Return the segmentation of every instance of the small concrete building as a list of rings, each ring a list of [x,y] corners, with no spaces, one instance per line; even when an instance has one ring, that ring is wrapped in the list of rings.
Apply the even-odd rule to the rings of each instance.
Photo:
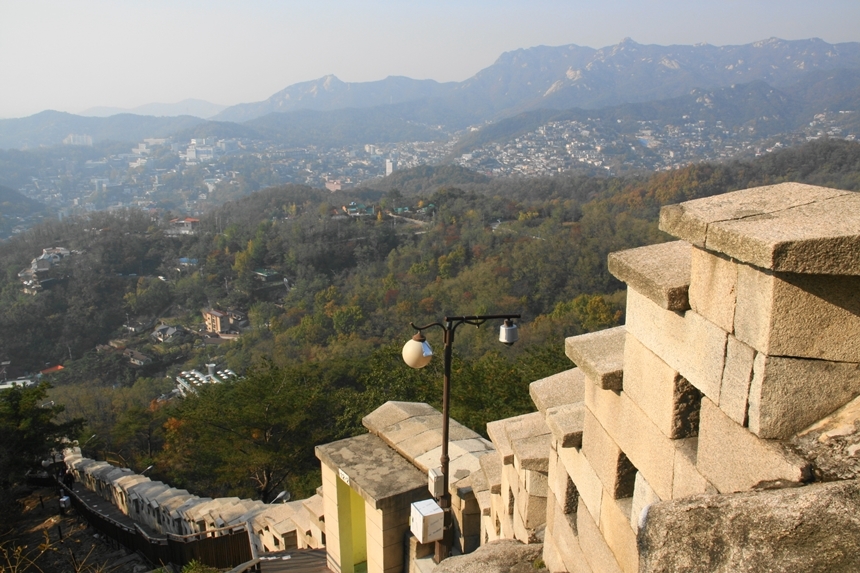
[[[332,571],[349,572],[360,570],[383,573],[403,571],[406,563],[431,552],[432,544],[421,548],[410,531],[411,503],[431,498],[428,486],[428,470],[440,465],[442,414],[425,403],[388,402],[363,419],[363,424],[371,433],[316,447],[316,454],[322,463],[324,515],[329,567]],[[470,476],[480,470],[480,457],[494,452],[492,444],[471,430],[451,419],[449,433],[449,490],[452,496],[452,517],[455,552],[466,553],[480,546],[480,510]]]

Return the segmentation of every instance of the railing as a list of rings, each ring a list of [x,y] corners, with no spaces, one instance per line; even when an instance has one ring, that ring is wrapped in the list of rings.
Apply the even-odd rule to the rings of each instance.
[[[63,486],[74,507],[89,523],[96,530],[132,551],[138,551],[154,564],[172,563],[181,567],[193,560],[220,569],[231,568],[252,561],[257,557],[252,545],[247,524],[243,524],[184,536],[168,534],[163,537],[152,537],[136,524],[132,528],[96,511],[70,489]]]

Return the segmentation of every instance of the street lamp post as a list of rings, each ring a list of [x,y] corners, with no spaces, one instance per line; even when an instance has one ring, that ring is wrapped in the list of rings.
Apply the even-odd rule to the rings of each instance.
[[[449,413],[452,352],[456,328],[462,324],[468,324],[478,327],[489,320],[500,319],[505,320],[500,330],[500,341],[507,345],[512,345],[518,338],[517,326],[511,321],[520,318],[521,314],[504,314],[500,315],[481,315],[445,317],[443,321],[420,326],[410,323],[411,327],[418,331],[403,347],[402,356],[407,365],[413,368],[422,368],[430,362],[433,352],[422,333],[423,330],[433,327],[443,328],[444,366],[442,415],[443,419],[441,453],[440,461],[442,478],[442,492],[437,501],[442,509],[444,522],[442,539],[436,542],[434,560],[437,563],[450,556],[452,547],[451,496],[449,490],[449,458],[448,451],[450,412]]]

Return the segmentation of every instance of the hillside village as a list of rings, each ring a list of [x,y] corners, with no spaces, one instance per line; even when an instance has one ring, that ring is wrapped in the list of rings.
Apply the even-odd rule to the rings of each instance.
[[[610,271],[627,285],[627,312],[625,325],[568,338],[563,343],[574,368],[530,384],[534,412],[488,423],[488,440],[452,420],[449,491],[450,514],[435,506],[429,491],[440,452],[442,415],[427,404],[389,401],[362,419],[367,433],[315,447],[322,469],[322,484],[314,496],[279,506],[235,498],[208,499],[82,456],[78,448],[67,449],[65,460],[76,476],[75,506],[105,532],[118,520],[129,518],[159,536],[240,535],[250,546],[242,572],[269,558],[324,556],[329,571],[466,571],[487,560],[555,572],[610,573],[804,570],[855,571],[860,566],[856,453],[860,444],[856,293],[860,200],[856,193],[785,182],[664,207],[659,227],[679,240],[614,253],[609,256]],[[433,548],[443,537],[457,555],[434,569]],[[117,517],[93,512],[86,488],[114,505]]]
[[[477,126],[463,132],[447,134],[438,141],[387,143],[326,147],[310,145],[298,148],[272,142],[238,138],[146,139],[125,152],[87,160],[64,159],[55,161],[19,189],[23,194],[67,215],[85,211],[131,207],[180,211],[196,217],[206,209],[267,186],[292,183],[338,191],[370,183],[398,170],[427,165],[456,164],[493,177],[546,176],[583,168],[588,173],[616,174],[638,170],[670,170],[695,162],[756,156],[821,137],[856,139],[853,128],[842,129],[854,112],[827,111],[814,115],[805,129],[777,136],[761,135],[753,128],[728,128],[719,120],[699,120],[681,124],[662,121],[569,120],[553,121],[503,142],[480,145],[468,152],[452,155],[462,137],[480,130]],[[66,145],[86,145],[92,138],[71,134]]]

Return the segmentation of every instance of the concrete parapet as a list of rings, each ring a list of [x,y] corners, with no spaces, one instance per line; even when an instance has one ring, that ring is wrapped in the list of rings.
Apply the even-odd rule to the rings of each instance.
[[[682,315],[663,309],[632,288],[628,288],[626,330],[705,395],[718,403],[728,333],[691,310]]]
[[[551,434],[545,434],[517,439],[512,441],[512,446],[514,453],[514,464],[518,472],[532,470],[546,473],[548,470],[548,458],[551,445]]]
[[[642,473],[661,498],[666,499],[671,498],[675,444],[673,440],[666,437],[644,413],[624,392],[618,393],[607,390],[602,390],[593,385],[586,385],[586,405],[603,428],[626,455],[635,468]],[[584,441],[589,438],[585,434]]]
[[[594,573],[625,573],[618,564],[615,555],[606,542],[604,536],[588,511],[580,509],[576,512],[577,536],[582,552],[588,564]]]
[[[675,241],[610,253],[608,257],[608,270],[614,276],[638,291],[662,308],[673,311],[682,312],[689,309],[688,290],[690,286],[691,268],[691,245],[684,241]]]
[[[758,351],[770,355],[812,358],[835,361],[860,362],[860,296],[860,276],[804,275],[766,271],[741,264],[738,268],[738,289],[734,328],[735,336]]]
[[[637,472],[635,478],[634,492],[631,502],[631,508],[629,518],[630,526],[634,533],[638,532],[641,518],[642,512],[652,504],[662,500],[660,498],[647,482],[641,473]]]
[[[697,469],[698,445],[698,438],[691,438],[676,441],[672,494],[672,500],[702,493],[714,494],[718,492]]]
[[[559,447],[580,447],[582,443],[582,439],[584,420],[586,410],[584,403],[580,402],[556,407],[546,410],[546,423]]]
[[[725,365],[722,379],[719,406],[727,416],[740,425],[747,426],[747,415],[750,384],[752,379],[755,354],[755,350],[737,339],[736,337],[729,335],[727,344]]]
[[[860,273],[860,196],[851,192],[796,183],[783,183],[738,191],[663,207],[660,216],[660,229],[692,244],[762,268],[786,272],[851,275]]]
[[[498,452],[494,452],[481,457],[479,462],[484,473],[488,487],[491,493],[496,494],[501,492],[502,471],[503,461],[501,456]]]
[[[581,402],[583,398],[583,386],[585,382],[585,375],[577,367],[534,382],[529,385],[529,391],[532,401],[541,413],[545,413],[548,409],[565,405]]]
[[[675,439],[696,435],[698,428],[698,417],[701,399],[701,393],[672,368],[637,340],[635,336],[627,334],[624,351],[625,378],[624,392],[667,437]]]
[[[600,479],[607,494],[614,499],[632,496],[635,473],[635,469],[615,442],[591,413],[586,411],[584,425],[582,453],[588,460]]]
[[[593,573],[581,546],[577,533],[577,523],[576,512],[564,514],[554,498],[548,499],[547,524],[544,558],[548,569],[553,566],[554,556],[547,560],[547,555],[557,555],[558,560],[562,562],[564,569],[550,568],[553,572],[563,570],[573,573]],[[552,553],[547,552],[548,545]]]
[[[801,483],[812,479],[809,462],[791,452],[782,442],[761,439],[729,418],[710,400],[706,398],[702,402],[702,406],[697,453],[697,469],[721,494],[743,491],[758,487],[765,487],[773,483]]]
[[[613,499],[609,496],[604,496],[601,512],[601,519],[599,528],[607,544],[614,555],[618,564],[625,573],[637,573],[639,560],[636,539],[636,532],[631,527],[630,521],[632,497],[617,499]]]
[[[591,382],[598,384],[602,389],[621,390],[623,383],[623,352],[625,332],[625,327],[621,326],[568,338],[565,341],[565,350],[567,355],[582,371]]]
[[[511,446],[511,439],[508,433],[508,427],[511,426],[515,439],[549,432],[548,428],[544,431],[540,430],[538,426],[545,425],[542,414],[535,412],[487,423],[487,433],[496,450],[501,456],[504,464],[513,464],[513,450]]]
[[[577,495],[577,504],[581,501],[583,505],[590,513],[594,522],[599,523],[602,500],[604,490],[602,482],[587,458],[577,448],[564,448],[558,450],[559,466],[572,479]]]
[[[850,401],[860,393],[860,363],[836,362],[767,356],[760,353],[755,358],[749,398],[749,429],[759,437],[766,438],[787,439],[810,424],[824,417]]]
[[[693,310],[727,332],[733,332],[738,272],[738,264],[727,257],[698,248],[692,247],[691,272],[689,293],[690,305]]]
[[[560,506],[560,510],[564,513],[575,513],[578,502],[579,494],[569,474],[559,458],[558,453],[554,448],[551,452],[549,460],[548,487],[548,497],[553,497]]]

